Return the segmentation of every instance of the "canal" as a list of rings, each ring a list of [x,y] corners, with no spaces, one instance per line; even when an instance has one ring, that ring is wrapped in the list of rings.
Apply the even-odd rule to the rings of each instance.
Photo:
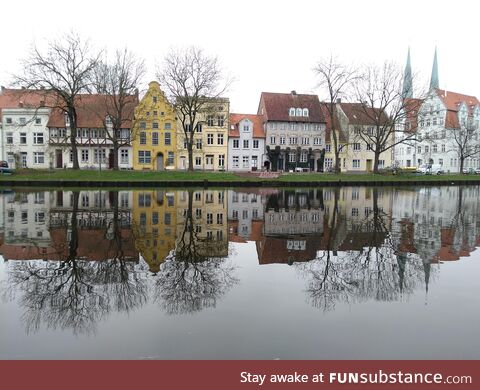
[[[212,189],[44,191],[3,190],[0,197],[0,359],[480,359],[480,253],[480,186],[444,186],[391,188],[385,187]]]

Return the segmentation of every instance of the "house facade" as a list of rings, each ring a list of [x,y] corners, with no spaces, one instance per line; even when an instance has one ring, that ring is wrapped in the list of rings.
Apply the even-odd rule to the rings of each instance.
[[[146,93],[135,110],[135,121],[132,132],[133,160],[133,168],[136,170],[168,170],[175,169],[176,165],[177,136],[176,121],[176,117],[174,107],[169,103],[158,82],[154,81],[149,83],[149,87]]]
[[[210,99],[204,106],[204,109],[199,113],[195,124],[186,124],[188,131],[195,131],[193,147],[193,166],[195,170],[205,170],[214,171],[225,170],[227,167],[228,158],[229,100],[225,98]],[[177,124],[178,169],[183,170],[187,170],[189,165],[187,145],[185,131],[179,118]]]
[[[113,169],[113,156],[114,150],[111,135],[113,131],[106,104],[106,96],[94,94],[79,95],[76,109],[77,117],[76,139],[78,158],[80,168],[91,169]],[[63,110],[52,108],[47,126],[49,130],[49,146],[53,163],[53,168],[73,168],[73,153],[71,149],[70,122],[68,117]],[[132,118],[125,118],[121,128],[116,136],[118,142],[120,146],[118,150],[118,164],[120,169],[131,169],[133,164],[131,140],[131,128]]]
[[[300,170],[318,171],[320,154],[325,145],[325,121],[317,95],[297,94],[295,90],[288,94],[282,93],[272,93],[262,92],[257,114],[263,117],[263,122],[266,139],[266,151],[267,157],[264,165],[267,169],[287,171]]]
[[[258,115],[242,114],[230,114],[230,128],[228,136],[228,171],[252,171],[261,170],[265,162],[265,134],[263,128],[262,117]]]

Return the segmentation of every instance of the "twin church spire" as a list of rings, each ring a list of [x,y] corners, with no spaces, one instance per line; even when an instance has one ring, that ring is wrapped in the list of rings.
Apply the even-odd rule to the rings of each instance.
[[[405,98],[413,98],[413,84],[411,64],[410,53],[410,47],[408,50],[406,67],[405,67],[403,83],[402,92],[402,96],[405,100]],[[437,48],[435,48],[434,58],[433,63],[431,76],[430,83],[430,90],[435,88],[439,88],[439,78],[438,69],[437,52]]]

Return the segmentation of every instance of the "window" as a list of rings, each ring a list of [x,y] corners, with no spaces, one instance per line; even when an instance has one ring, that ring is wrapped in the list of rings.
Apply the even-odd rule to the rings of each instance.
[[[302,137],[302,145],[309,145],[309,138],[307,137]]]
[[[233,142],[233,147],[234,149],[238,149],[239,147],[239,141],[238,139],[234,139]]]
[[[158,134],[157,132],[153,132],[152,135],[152,145],[158,145]]]
[[[129,158],[129,154],[128,149],[121,149],[120,152],[120,163],[123,164],[128,164]]]
[[[256,156],[252,156],[251,164],[253,168],[257,168],[258,166],[258,157]]]
[[[421,153],[421,146],[418,146],[417,148],[417,152],[420,153]]]
[[[425,147],[425,153],[428,153],[429,151],[429,147],[427,144]]]
[[[249,129],[249,125],[244,125],[243,128],[244,133],[245,132],[249,132],[250,128]]]
[[[290,108],[289,111],[289,116],[295,116],[295,108]]]
[[[296,153],[292,152],[290,153],[289,154],[289,162],[296,162]]]
[[[170,132],[166,132],[164,135],[164,141],[166,146],[172,145],[171,144],[171,134]]]
[[[326,152],[331,152],[331,144],[326,144],[325,149]]]
[[[309,110],[306,108],[304,108],[303,111],[303,115],[304,117],[308,117],[309,115]]]
[[[140,129],[146,129],[146,122],[140,122]]]
[[[296,111],[296,116],[302,116],[302,110],[301,108],[297,108]]]
[[[286,140],[285,136],[280,136],[280,145],[285,145]]]
[[[360,168],[360,160],[358,159],[353,159],[352,163],[352,167],[354,168],[358,168],[356,169]]]
[[[6,143],[9,144],[13,144],[13,133],[9,132],[7,133],[6,134]]]
[[[214,118],[213,116],[209,116],[207,119],[207,125],[210,127],[214,126]]]
[[[37,125],[41,125],[41,118],[37,117],[35,119],[35,124]]]
[[[171,225],[171,213],[165,213],[164,216],[164,224],[167,225]]]
[[[361,146],[360,143],[354,143],[353,146],[353,150],[355,151],[359,151],[361,150]]]
[[[366,146],[367,151],[373,151],[373,144],[369,143],[367,143]],[[403,154],[403,147],[402,150],[401,148],[402,152],[401,154]]]
[[[196,142],[196,147],[198,150],[202,149],[202,139],[197,139]]]
[[[224,156],[223,154],[218,156],[218,163],[219,167],[224,167],[225,165],[225,154]]]
[[[248,149],[249,147],[249,140],[243,140],[243,149]]]
[[[145,132],[141,132],[140,135],[140,145],[146,145],[146,134]]]
[[[259,147],[259,141],[257,140],[253,140],[253,147],[254,149],[258,149]]]
[[[151,162],[151,152],[149,151],[138,151],[138,163],[141,164],[150,164]]]
[[[307,152],[302,152],[300,156],[300,162],[303,163],[307,162],[308,158],[308,156]]]
[[[437,151],[437,144],[434,144],[432,148],[434,153],[438,152]]]
[[[138,202],[138,206],[141,207],[150,207],[151,205],[151,195],[148,193],[139,193]]]
[[[44,164],[45,160],[44,159],[44,152],[34,152],[34,163],[37,164]]]
[[[27,142],[27,134],[25,133],[20,133],[20,144],[26,144]]]
[[[232,158],[233,164],[233,168],[238,168],[239,166],[239,156],[233,156],[233,160]]]
[[[445,144],[442,144],[441,147],[441,151],[444,152],[445,152],[446,149]]]
[[[11,117],[7,117],[6,120],[6,124],[12,124],[13,122],[12,123],[12,118]]]
[[[289,140],[289,144],[292,145],[296,145],[297,143],[297,137],[290,137]]]
[[[195,132],[199,133],[203,133],[202,132],[203,127],[201,123],[197,123]]]
[[[89,150],[87,149],[82,149],[81,152],[81,161],[84,162],[88,162],[89,160]]]
[[[224,125],[224,117],[222,116],[218,116],[217,119],[217,123],[219,127],[223,127]]]
[[[25,125],[26,123],[26,118],[24,117],[20,117],[19,120],[20,125]]]
[[[271,136],[270,139],[270,144],[274,145],[276,143],[276,139],[275,136]]]
[[[249,156],[243,156],[242,161],[242,167],[245,168],[249,168]]]
[[[152,96],[152,99],[153,103],[157,103],[157,96]]]
[[[213,135],[214,134],[207,134],[207,145],[213,145],[213,139],[214,141]]]
[[[219,145],[223,145],[224,143],[224,135],[222,134],[217,134],[217,144]]]
[[[438,160],[440,165],[443,165],[443,159],[441,158]]]
[[[201,157],[196,157],[195,160],[195,165],[197,166],[201,166]]]
[[[321,138],[319,137],[314,137],[313,144],[316,145],[321,145]]]
[[[173,151],[169,151],[168,154],[167,161],[167,165],[170,166],[174,165],[174,153]]]

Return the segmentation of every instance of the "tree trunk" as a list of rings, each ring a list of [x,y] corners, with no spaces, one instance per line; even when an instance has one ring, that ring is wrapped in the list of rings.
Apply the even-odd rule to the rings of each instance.
[[[374,174],[378,174],[379,172],[379,167],[378,169],[380,153],[376,150],[375,149],[374,156],[374,161],[373,172]]]
[[[70,142],[73,158],[73,169],[80,169],[79,164],[78,157],[78,153],[76,140],[77,136],[77,130],[76,113],[71,110],[68,113],[68,115],[70,123]]]
[[[194,170],[193,161],[193,146],[191,142],[187,142],[188,160],[188,169],[189,171],[193,171]]]
[[[119,163],[118,159],[119,147],[118,141],[114,140],[113,143],[113,165],[112,169],[115,170],[119,170]]]
[[[460,164],[459,173],[463,173],[464,162],[464,158],[462,157],[460,157],[459,162],[460,160]]]

